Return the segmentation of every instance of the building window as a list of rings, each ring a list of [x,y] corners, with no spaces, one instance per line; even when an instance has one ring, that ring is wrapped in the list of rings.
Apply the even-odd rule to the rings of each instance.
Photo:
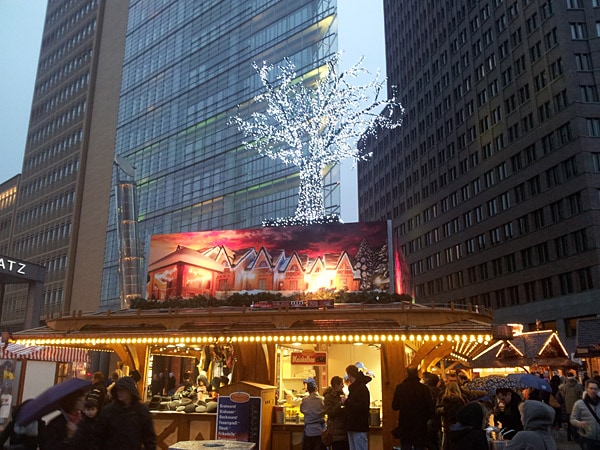
[[[580,291],[584,291],[593,289],[593,280],[590,266],[586,268],[577,271],[579,282]]]
[[[565,295],[570,294],[574,292],[573,281],[571,272],[567,272],[560,275],[559,275],[561,291],[561,295]]]
[[[575,249],[576,253],[581,253],[587,250],[588,246],[587,245],[587,236],[586,231],[587,230],[583,229],[572,233],[573,238],[575,245]]]
[[[576,22],[574,23],[569,23],[570,27],[572,39],[576,40],[577,39],[586,39],[587,37],[587,33],[586,24],[583,22]]]
[[[524,284],[525,296],[526,302],[533,302],[537,300],[537,292],[535,286],[535,282],[528,282]]]
[[[596,137],[600,137],[600,119],[594,118],[587,118],[586,121],[588,129],[589,136]]]
[[[577,53],[575,54],[576,62],[576,66],[578,71],[587,71],[592,70],[593,66],[592,67],[592,62],[590,54],[586,53]]]
[[[541,280],[542,293],[542,297],[545,299],[551,298],[553,297],[553,293],[552,278],[548,277]]]

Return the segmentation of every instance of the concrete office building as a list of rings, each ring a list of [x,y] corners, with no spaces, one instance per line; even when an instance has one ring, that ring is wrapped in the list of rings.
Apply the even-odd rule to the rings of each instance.
[[[296,206],[298,177],[296,170],[243,149],[242,136],[227,120],[236,113],[248,114],[252,111],[251,99],[263,89],[251,63],[281,64],[286,57],[293,61],[308,83],[318,78],[337,49],[337,12],[335,0],[202,2],[191,0],[172,2],[101,0],[60,0],[49,2],[21,179],[17,190],[15,219],[6,253],[47,267],[42,316],[77,310],[119,309],[117,210],[114,197],[116,183],[124,178],[137,184],[141,242],[145,242],[149,234],[260,226],[263,219],[293,215]],[[3,330],[20,328],[26,291],[8,287],[2,317]],[[339,167],[332,167],[324,175],[327,213],[340,212]],[[112,165],[116,158],[127,168],[135,168],[131,178]]]
[[[118,0],[57,0],[48,2],[21,177],[16,187],[15,210],[8,244],[3,246],[6,255],[35,263],[47,267],[41,315],[45,316],[73,309],[96,310],[98,301],[92,294],[99,292],[106,228],[117,110],[127,13],[127,4]],[[1,325],[4,331],[22,328],[28,290],[16,286],[6,286]],[[70,304],[76,295],[79,304]]]
[[[406,114],[402,128],[387,133],[371,145],[374,160],[359,165],[359,213],[361,220],[392,219],[395,234],[400,238],[413,281],[416,301],[469,303],[494,308],[496,323],[516,322],[558,331],[573,351],[576,319],[597,315],[600,290],[600,252],[598,248],[600,217],[600,106],[598,92],[600,57],[600,3],[596,0],[450,0],[444,1],[384,0],[388,86],[397,85]]]

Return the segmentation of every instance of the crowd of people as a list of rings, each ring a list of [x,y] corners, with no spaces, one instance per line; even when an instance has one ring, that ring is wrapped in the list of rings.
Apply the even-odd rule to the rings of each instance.
[[[549,392],[532,388],[516,389],[502,387],[495,390],[495,396],[484,390],[469,389],[466,374],[447,374],[445,380],[432,373],[419,374],[416,368],[408,368],[405,380],[396,386],[392,400],[392,409],[398,412],[398,423],[391,433],[400,443],[398,447],[402,450],[489,450],[489,439],[505,439],[505,448],[518,450],[535,449],[557,450],[556,442],[551,432],[552,428],[558,429],[568,423],[568,439],[577,441],[583,450],[600,450],[600,399],[598,392],[600,377],[587,379],[582,385],[573,371],[562,379],[557,375],[548,381],[553,390]],[[331,385],[319,396],[315,380],[311,378],[304,380],[308,395],[302,400],[301,409],[305,418],[302,450],[367,450],[368,443],[370,395],[367,385],[372,379],[356,366],[347,366],[345,379],[335,375],[331,380]]]
[[[432,373],[420,373],[414,368],[407,368],[405,380],[396,386],[391,403],[392,409],[398,412],[398,422],[391,434],[400,441],[400,450],[488,450],[489,431],[498,432],[506,442],[506,449],[537,449],[556,450],[556,444],[551,432],[551,428],[561,428],[566,422],[568,439],[577,441],[583,450],[600,450],[600,398],[598,394],[600,376],[580,383],[574,371],[562,379],[556,375],[549,380],[551,393],[529,388],[519,391],[505,387],[497,388],[492,396],[488,391],[469,389],[465,374],[448,374],[444,380]],[[14,409],[12,419],[0,436],[0,445],[6,444],[24,450],[125,450],[141,448],[152,450],[156,449],[156,438],[149,409],[141,400],[137,384],[139,377],[123,376],[115,371],[108,386],[101,372],[95,372],[90,386],[62,397],[59,402],[59,413],[46,424],[42,419],[18,425],[19,412],[26,402]],[[302,450],[368,450],[371,400],[368,385],[373,376],[361,363],[346,366],[344,377],[333,376],[328,387],[319,395],[316,381],[312,378],[303,379],[307,394],[301,401],[300,409],[304,416]],[[192,384],[189,379],[177,389],[164,382],[160,392],[177,392]]]
[[[137,449],[156,450],[156,437],[150,412],[147,406],[141,400],[137,385],[140,377],[132,376],[120,376],[116,371],[107,388],[102,372],[95,372],[92,377],[92,382],[89,387],[79,389],[64,396],[58,400],[58,413],[46,424],[43,420],[38,419],[26,424],[19,425],[19,414],[24,406],[32,400],[27,400],[13,410],[12,419],[0,436],[0,446],[7,444],[9,448],[28,450],[125,450]]]
[[[302,444],[302,450],[323,450],[327,447],[331,450],[368,450],[368,438],[370,409],[371,403],[369,390],[367,385],[373,378],[362,364],[358,364],[346,366],[344,379],[338,375],[331,378],[330,386],[325,389],[322,397],[318,394],[316,381],[312,378],[303,379],[308,395],[302,399],[300,409],[304,416],[304,430]],[[328,442],[324,442],[324,435],[328,435]]]
[[[579,382],[574,371],[562,379],[557,374],[547,381],[551,391],[533,388],[517,389],[502,387],[495,390],[495,396],[483,391],[468,389],[464,383],[469,379],[463,374],[451,375],[444,381],[434,374],[423,372],[421,380],[416,369],[408,368],[406,379],[396,387],[391,407],[398,412],[398,424],[392,433],[400,442],[399,448],[403,450],[487,450],[489,446],[488,437],[506,440],[505,448],[518,450],[537,449],[555,450],[557,446],[551,432],[552,428],[559,429],[566,423],[568,440],[577,441],[583,450],[600,450],[600,399],[598,392],[600,377],[585,380],[583,384]]]

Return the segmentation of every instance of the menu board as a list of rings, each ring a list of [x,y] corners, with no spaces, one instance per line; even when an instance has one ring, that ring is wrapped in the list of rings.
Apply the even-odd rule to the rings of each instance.
[[[261,423],[262,401],[262,397],[250,397],[246,392],[236,392],[228,396],[219,396],[218,400],[216,440],[231,440],[245,442],[252,442],[256,444],[256,448],[260,450],[261,430]]]

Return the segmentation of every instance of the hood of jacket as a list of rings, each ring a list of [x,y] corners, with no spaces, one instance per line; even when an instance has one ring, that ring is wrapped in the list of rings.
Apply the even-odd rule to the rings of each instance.
[[[576,378],[574,377],[568,377],[565,382],[565,385],[571,387],[572,387],[578,384],[578,382]]]
[[[121,378],[115,382],[115,384],[112,390],[115,392],[120,389],[124,389],[128,391],[132,394],[134,398],[140,401],[140,397],[139,393],[137,389],[137,385],[132,377],[127,376]]]
[[[528,431],[541,430],[548,430],[553,423],[555,412],[552,407],[539,401],[531,400],[527,400],[521,404],[519,408],[521,412],[522,421],[524,426],[524,430]]]
[[[481,430],[483,425],[483,410],[480,404],[476,402],[470,402],[458,410],[456,417],[457,421],[461,424],[476,429]]]

